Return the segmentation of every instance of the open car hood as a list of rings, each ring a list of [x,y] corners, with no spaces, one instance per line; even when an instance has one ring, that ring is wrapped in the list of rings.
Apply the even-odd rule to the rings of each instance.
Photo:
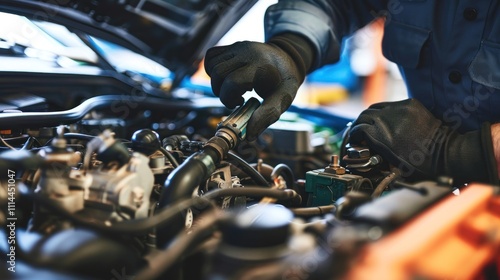
[[[218,42],[222,37],[258,0],[104,0],[0,0],[0,11],[21,15],[33,20],[43,20],[63,25],[76,34],[94,36],[122,46],[152,59],[174,72],[176,80],[180,80],[185,76],[194,73],[206,50]]]

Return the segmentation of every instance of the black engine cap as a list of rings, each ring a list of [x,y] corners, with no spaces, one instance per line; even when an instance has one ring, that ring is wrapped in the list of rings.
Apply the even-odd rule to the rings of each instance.
[[[258,248],[279,246],[286,243],[290,234],[290,223],[294,217],[292,212],[281,205],[267,204],[259,204],[250,207],[239,213],[237,213],[222,226],[223,238],[223,242],[229,245],[237,247]]]
[[[131,139],[132,143],[132,149],[139,152],[149,155],[160,149],[161,144],[159,139],[159,135],[155,131],[148,129],[142,129],[135,132],[134,133]]]

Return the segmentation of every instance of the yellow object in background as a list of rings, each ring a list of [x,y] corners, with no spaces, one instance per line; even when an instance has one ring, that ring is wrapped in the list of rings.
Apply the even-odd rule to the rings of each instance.
[[[305,106],[323,105],[327,105],[329,104],[343,101],[349,98],[349,93],[347,89],[341,85],[337,84],[319,83],[308,83],[303,85],[297,94],[294,104],[307,105]]]

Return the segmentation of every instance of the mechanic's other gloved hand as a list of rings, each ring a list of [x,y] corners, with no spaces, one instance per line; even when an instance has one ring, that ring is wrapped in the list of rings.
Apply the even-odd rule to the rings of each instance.
[[[262,43],[246,41],[237,43],[227,46],[215,47],[208,50],[205,59],[205,68],[207,73],[211,78],[211,83],[214,94],[219,97],[224,105],[231,109],[244,103],[242,94],[253,89],[264,99],[261,105],[254,113],[247,126],[247,139],[251,141],[257,138],[260,133],[270,125],[278,120],[281,114],[289,108],[312,63],[313,51],[307,40],[300,36],[286,33],[272,38],[266,43]]]
[[[460,134],[449,127],[443,125],[441,121],[437,119],[418,101],[414,99],[409,99],[404,101],[379,103],[371,106],[361,114],[353,124],[349,136],[351,145],[366,145],[373,151],[402,171],[402,176],[420,180],[425,179],[434,179],[438,176],[444,175],[452,177],[457,184],[476,181],[494,184],[498,184],[498,177],[492,143],[489,123],[483,124],[481,130]]]

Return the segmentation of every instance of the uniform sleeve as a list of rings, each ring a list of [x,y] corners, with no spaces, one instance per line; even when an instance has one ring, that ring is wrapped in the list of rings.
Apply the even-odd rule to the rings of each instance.
[[[284,33],[294,33],[302,36],[308,39],[313,47],[314,52],[314,58],[311,70],[316,69],[324,65],[338,61],[340,52],[340,43],[343,37],[351,34],[356,30],[372,21],[376,18],[387,13],[388,0],[280,0],[278,3],[269,7],[266,13],[265,20],[265,27],[266,41],[272,37]]]

